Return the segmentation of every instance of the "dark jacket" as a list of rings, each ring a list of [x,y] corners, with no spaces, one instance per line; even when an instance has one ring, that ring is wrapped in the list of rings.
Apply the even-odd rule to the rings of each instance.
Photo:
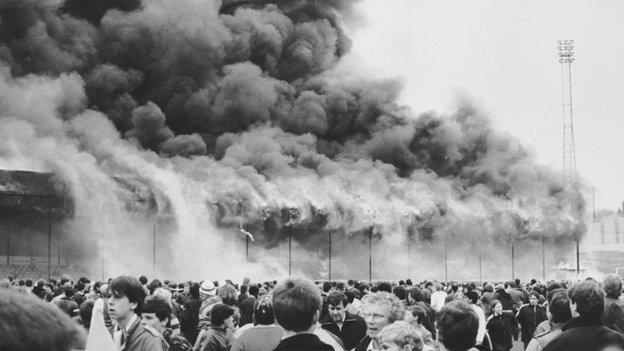
[[[366,351],[371,341],[372,340],[370,336],[366,335],[358,344],[355,349],[355,351]]]
[[[515,317],[511,312],[503,312],[502,314],[497,316],[492,315],[487,319],[486,329],[489,335],[492,345],[492,349],[496,351],[504,351],[509,350],[513,347],[512,340],[512,336],[516,339],[518,334],[517,323]]]
[[[597,351],[602,350],[606,347],[612,345],[617,346],[624,350],[624,337],[619,333],[610,329],[603,325],[600,316],[579,316],[571,320],[562,327],[563,333],[550,342],[542,351]]]
[[[316,335],[308,333],[299,334],[283,339],[273,351],[334,351],[332,347],[320,341],[320,340]]]
[[[198,336],[199,310],[201,306],[202,302],[199,298],[195,298],[189,297],[184,303],[180,318],[180,331],[188,341],[192,344],[194,344]]]
[[[616,297],[607,295],[604,300],[605,304],[603,315],[603,320],[606,326],[620,333],[624,333],[624,301],[620,300]]]
[[[322,328],[332,333],[338,337],[344,345],[345,350],[352,350],[366,334],[366,324],[363,318],[353,314],[346,312],[346,317],[341,329],[334,322],[329,315],[324,319],[320,321]]]
[[[518,312],[516,317],[517,321],[520,325],[521,329],[521,339],[525,345],[531,340],[537,327],[541,322],[546,320],[547,316],[545,311],[542,307],[538,305],[534,306],[528,304],[522,306]]]
[[[138,317],[133,324],[129,327],[124,339],[122,349],[125,351],[165,351],[166,349],[161,336],[157,333],[148,328],[144,327],[141,323]]]

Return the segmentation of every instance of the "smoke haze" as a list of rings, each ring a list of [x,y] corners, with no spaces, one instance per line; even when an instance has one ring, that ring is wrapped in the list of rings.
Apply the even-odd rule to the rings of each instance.
[[[327,247],[332,237],[334,277],[365,278],[368,274],[368,239],[373,238],[374,277],[405,277],[409,271],[421,278],[441,278],[445,251],[456,267],[475,266],[479,255],[489,270],[483,277],[509,277],[509,247],[515,242],[521,272],[527,276],[541,271],[526,253],[539,250],[543,237],[549,248],[549,262],[560,261],[572,241],[584,234],[584,201],[577,185],[565,189],[558,173],[537,164],[520,143],[504,133],[493,130],[487,117],[467,100],[451,116],[430,112],[419,115],[395,102],[402,86],[396,81],[355,77],[335,67],[351,46],[341,23],[356,18],[357,1],[233,1],[200,0],[168,1],[0,0],[0,168],[54,172],[66,184],[75,212],[63,221],[62,238],[74,245],[75,271],[105,277],[125,272],[197,279],[237,278],[247,275],[277,277],[287,274],[287,240],[293,239],[293,271],[315,277],[327,270]],[[255,236],[250,246],[252,264],[245,265],[245,231]],[[475,270],[455,273],[455,278],[476,278]],[[153,272],[153,245],[158,259]]]

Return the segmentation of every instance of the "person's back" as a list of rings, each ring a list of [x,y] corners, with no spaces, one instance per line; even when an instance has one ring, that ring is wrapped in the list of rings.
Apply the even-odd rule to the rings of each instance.
[[[283,338],[274,350],[277,351],[333,351],[332,347],[322,342],[314,333],[319,316],[322,303],[322,299],[319,291],[312,281],[301,279],[287,279],[277,285],[273,291],[273,302],[275,318],[281,327],[285,330]]]
[[[548,351],[594,351],[602,350],[608,347],[624,350],[624,337],[619,333],[604,326],[602,319],[602,314],[604,307],[604,292],[594,281],[584,281],[573,284],[568,291],[573,319],[564,325],[562,329],[563,333],[550,342],[543,350]]]
[[[84,349],[86,342],[86,335],[83,329],[68,316],[57,308],[37,298],[33,295],[25,295],[9,289],[0,289],[0,350],[21,351],[66,351]]]
[[[254,303],[253,307],[252,320],[255,325],[247,329],[238,336],[234,341],[230,351],[271,351],[278,345],[285,331],[279,326],[275,324],[272,299],[269,295],[265,295],[259,297]]]

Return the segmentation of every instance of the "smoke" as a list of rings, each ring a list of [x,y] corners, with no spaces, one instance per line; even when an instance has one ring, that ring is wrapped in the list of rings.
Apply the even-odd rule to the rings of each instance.
[[[428,111],[419,115],[395,102],[402,88],[398,81],[357,78],[333,69],[351,45],[341,25],[357,17],[354,1],[239,1],[191,0],[97,1],[29,1],[0,1],[0,141],[0,167],[54,172],[65,182],[75,211],[63,221],[64,237],[76,245],[76,260],[88,266],[75,270],[102,276],[128,271],[197,279],[239,277],[251,273],[263,278],[286,274],[284,242],[293,241],[296,271],[314,276],[327,269],[329,236],[334,243],[334,264],[343,276],[365,278],[367,249],[373,247],[378,278],[397,275],[397,265],[407,272],[407,251],[423,259],[415,273],[440,277],[439,260],[450,249],[458,254],[457,266],[485,255],[492,262],[506,258],[510,245],[535,249],[543,239],[559,260],[569,242],[584,235],[584,203],[578,184],[565,188],[556,172],[539,165],[517,140],[491,127],[488,117],[466,100],[450,116]],[[252,233],[250,264],[244,266],[246,233]],[[492,275],[507,275],[500,267],[492,270]],[[529,267],[525,274],[533,274],[540,269]]]

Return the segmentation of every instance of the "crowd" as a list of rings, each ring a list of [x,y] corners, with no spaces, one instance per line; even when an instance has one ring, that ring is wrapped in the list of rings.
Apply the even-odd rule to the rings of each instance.
[[[252,282],[246,278],[240,284],[229,281],[173,282],[121,276],[101,282],[81,278],[74,282],[67,278],[47,281],[17,280],[10,276],[0,283],[0,351],[76,350],[173,351],[266,351],[313,350],[326,351],[427,350],[472,351],[481,350],[510,351],[514,340],[521,340],[526,350],[534,351],[587,350],[624,350],[624,300],[620,298],[623,280],[617,274],[608,274],[600,281],[589,279],[572,283],[551,281],[547,283],[532,281],[524,283],[518,280],[501,283],[466,283],[425,281],[414,285],[410,280],[395,282],[322,281],[316,283],[306,279],[287,279],[283,281]]]

